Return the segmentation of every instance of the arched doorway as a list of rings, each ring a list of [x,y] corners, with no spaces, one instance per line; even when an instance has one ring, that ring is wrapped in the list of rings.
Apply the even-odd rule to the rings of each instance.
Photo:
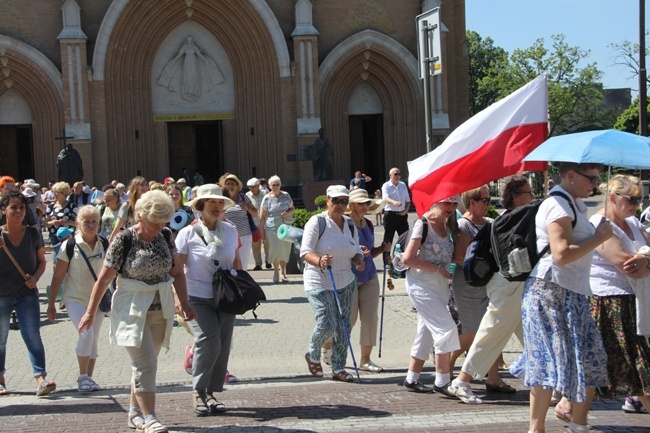
[[[351,167],[352,172],[361,171],[369,175],[374,180],[367,184],[366,188],[371,195],[376,189],[380,188],[385,173],[384,154],[383,121],[383,109],[379,95],[371,85],[364,81],[359,84],[351,93],[348,104],[349,126],[349,143]]]
[[[0,174],[9,175],[20,181],[29,178],[35,178],[35,174],[33,159],[32,114],[27,102],[16,90],[10,89],[0,95],[0,150]]]

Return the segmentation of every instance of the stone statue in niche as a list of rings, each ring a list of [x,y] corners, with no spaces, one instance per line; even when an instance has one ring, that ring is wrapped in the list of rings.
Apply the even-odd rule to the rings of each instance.
[[[82,159],[78,151],[74,149],[72,143],[67,143],[63,149],[60,152],[57,158],[57,168],[58,180],[66,182],[70,185],[72,185],[76,182],[84,180],[84,172]]]
[[[313,177],[314,181],[324,181],[333,179],[333,161],[334,157],[333,152],[333,148],[329,140],[324,135],[324,129],[320,128],[318,132],[319,133],[319,137],[312,146],[311,152],[311,156],[313,171]]]
[[[199,48],[193,41],[191,37],[188,37],[181,47],[176,56],[166,64],[159,78],[158,83],[173,92],[179,93],[182,98],[189,101],[197,101],[201,96],[203,92],[208,92],[218,85],[224,82],[224,77],[216,63]]]

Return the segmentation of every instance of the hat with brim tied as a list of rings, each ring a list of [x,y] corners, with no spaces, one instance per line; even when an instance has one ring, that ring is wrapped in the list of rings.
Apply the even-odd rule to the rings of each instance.
[[[227,176],[222,179],[221,179],[219,183],[222,188],[225,188],[226,182],[228,180],[233,180],[237,183],[238,187],[241,190],[243,188],[243,184],[239,178],[236,175],[232,174],[228,174]]]
[[[327,197],[333,198],[334,197],[349,197],[349,191],[345,186],[341,185],[332,185],[327,188],[326,193]]]
[[[458,204],[461,203],[461,198],[459,194],[456,194],[456,195],[449,197],[439,201],[438,203],[454,203]]]
[[[385,205],[385,201],[382,199],[378,199],[370,198],[366,189],[356,189],[351,191],[349,195],[349,204],[358,203],[362,203],[371,202],[366,213],[372,215],[380,213],[383,209]],[[352,210],[348,209],[347,214]]]
[[[236,204],[229,198],[223,195],[223,192],[221,187],[215,184],[205,184],[198,187],[196,194],[196,198],[187,204],[195,208],[196,208],[198,203],[207,200],[213,199],[224,200],[225,205],[224,209],[230,208]]]

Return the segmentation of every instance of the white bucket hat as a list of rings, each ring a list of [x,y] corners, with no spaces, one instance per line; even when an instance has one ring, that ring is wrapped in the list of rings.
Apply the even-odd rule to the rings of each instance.
[[[224,210],[235,205],[235,204],[231,199],[223,195],[222,188],[215,184],[205,184],[198,187],[195,199],[188,203],[189,206],[196,207],[197,203],[203,200],[215,199],[219,199],[224,200],[225,204]]]

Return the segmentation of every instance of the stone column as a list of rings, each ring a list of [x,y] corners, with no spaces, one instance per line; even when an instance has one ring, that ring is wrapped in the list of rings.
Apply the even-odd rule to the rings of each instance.
[[[71,141],[82,157],[85,173],[86,181],[93,184],[101,180],[93,180],[92,147],[92,137],[90,123],[89,82],[89,74],[86,51],[87,38],[81,28],[80,8],[75,0],[65,0],[62,6],[63,28],[58,37],[60,43],[62,79],[64,95],[65,119],[65,128],[66,136],[74,137]]]

